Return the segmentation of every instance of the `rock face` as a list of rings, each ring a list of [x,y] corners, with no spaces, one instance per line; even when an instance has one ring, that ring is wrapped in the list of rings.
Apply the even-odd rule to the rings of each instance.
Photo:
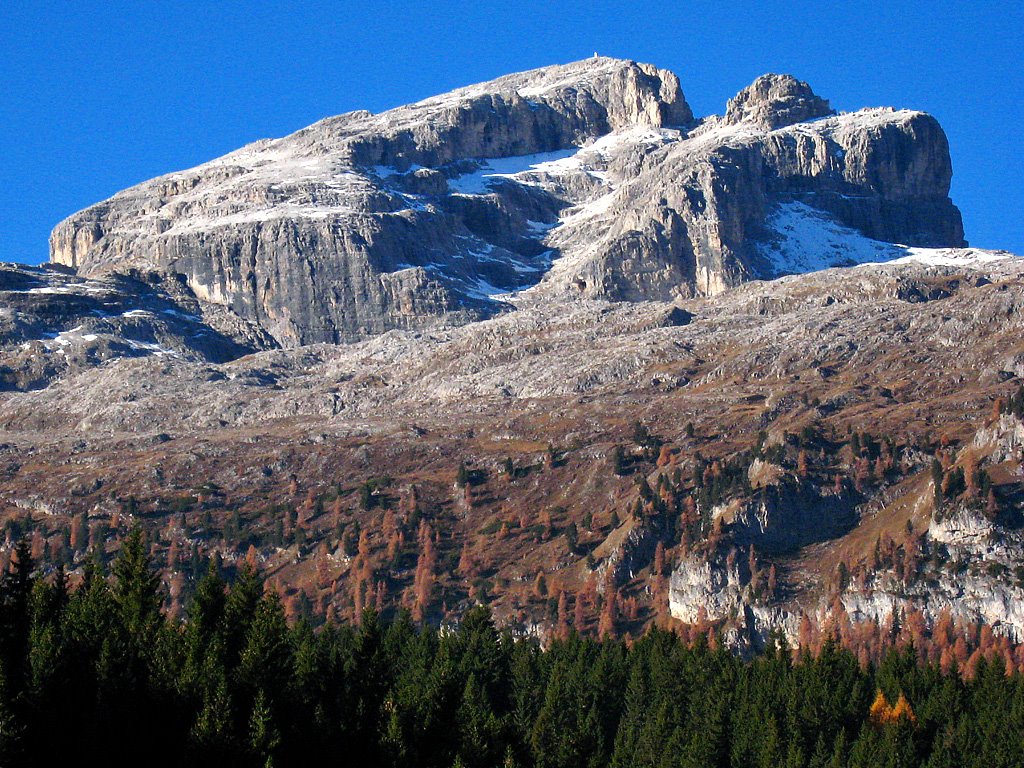
[[[0,390],[29,390],[43,388],[56,378],[81,370],[88,370],[120,358],[140,358],[175,359],[200,363],[223,363],[275,344],[263,331],[213,307],[203,307],[178,280],[158,274],[111,275],[101,279],[86,280],[66,271],[9,264],[0,266]]]
[[[723,510],[723,519],[728,522],[734,540],[738,545],[746,547],[754,545],[758,551],[774,554],[781,554],[794,551],[815,542],[837,538],[852,529],[857,523],[856,511],[850,503],[839,498],[823,496],[815,491],[796,484],[765,487],[751,500],[740,505],[735,509]]]
[[[133,269],[178,275],[201,302],[226,309],[286,346],[355,340],[396,328],[417,329],[477,320],[510,309],[502,294],[533,287],[540,294],[635,300],[664,299],[715,293],[745,280],[793,270],[773,258],[773,247],[792,230],[778,224],[778,213],[801,204],[828,223],[876,240],[924,246],[961,246],[964,240],[959,213],[948,197],[951,168],[945,136],[933,118],[919,112],[874,110],[830,117],[829,105],[792,77],[767,74],[730,101],[726,116],[695,121],[674,73],[630,61],[596,58],[512,75],[381,113],[355,112],[329,118],[282,139],[260,141],[204,165],[145,182],[72,216],[57,226],[51,237],[51,259],[90,277]]]
[[[937,121],[921,112],[870,110],[767,131],[751,121],[734,124],[711,118],[681,141],[674,141],[645,160],[636,176],[568,219],[552,235],[551,241],[562,254],[545,281],[569,290],[573,286],[585,295],[623,300],[653,298],[665,300],[696,294],[714,294],[750,278],[769,277],[785,271],[772,256],[775,243],[789,236],[792,227],[776,225],[776,216],[796,204],[819,213],[826,229],[840,225],[875,240],[925,246],[960,245],[964,241],[959,213],[947,196],[951,175],[947,143]],[[812,251],[823,251],[823,236],[811,236]],[[842,255],[825,265],[849,263]]]
[[[917,584],[909,585],[892,573],[878,573],[865,589],[849,588],[842,597],[845,609],[855,621],[867,618],[883,621],[897,609],[905,614],[910,609],[918,610],[931,619],[945,612],[957,620],[989,625],[997,632],[1019,642],[1024,638],[1024,585],[1018,577],[1012,575],[1024,556],[1024,544],[1017,526],[1004,527],[994,524],[973,510],[958,508],[941,520],[932,518],[924,538],[924,545],[931,551],[939,551],[947,561],[957,563],[955,568],[927,568],[928,578]]]

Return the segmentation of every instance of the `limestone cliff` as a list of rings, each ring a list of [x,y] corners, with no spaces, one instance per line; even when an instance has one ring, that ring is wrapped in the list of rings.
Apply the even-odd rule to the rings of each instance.
[[[960,215],[948,198],[951,170],[947,142],[935,119],[918,112],[875,110],[836,116],[807,85],[787,76],[764,76],[730,102],[726,116],[695,121],[674,74],[646,64],[603,57],[508,76],[377,114],[361,111],[329,118],[282,139],[260,141],[199,167],[150,180],[76,214],[58,225],[51,236],[51,258],[88,276],[139,269],[180,275],[198,299],[257,325],[282,345],[350,341],[398,328],[415,329],[476,320],[510,308],[503,295],[535,286],[539,293],[629,300],[666,299],[718,292],[744,280],[793,270],[772,251],[789,230],[776,221],[795,202],[868,238],[911,245],[962,246]]]

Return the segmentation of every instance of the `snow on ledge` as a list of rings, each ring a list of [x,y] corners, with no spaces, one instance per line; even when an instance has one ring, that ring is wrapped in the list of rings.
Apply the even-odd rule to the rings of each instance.
[[[904,249],[908,254],[891,262],[898,264],[917,263],[934,266],[974,266],[1001,261],[1012,258],[1019,258],[1006,251],[995,251],[972,248],[923,248],[912,247]]]
[[[773,235],[758,245],[759,254],[766,259],[773,277],[812,272],[837,267],[885,264],[917,264],[946,267],[977,267],[1017,257],[1007,252],[968,248],[933,248],[913,247],[874,240],[838,222],[828,213],[796,201],[780,204],[768,217],[767,224]]]

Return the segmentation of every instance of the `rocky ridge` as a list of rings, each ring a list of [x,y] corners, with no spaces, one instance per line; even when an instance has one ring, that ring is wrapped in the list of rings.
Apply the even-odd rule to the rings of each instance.
[[[1020,567],[1024,544],[1017,505],[1002,520],[994,520],[975,506],[956,504],[944,509],[937,505],[934,484],[917,481],[902,505],[910,509],[907,525],[924,524],[914,553],[922,561],[911,566],[922,571],[911,579],[894,568],[884,568],[839,585],[833,600],[804,601],[799,607],[762,599],[756,592],[753,575],[737,557],[686,558],[672,572],[668,601],[673,615],[686,623],[725,622],[731,629],[731,641],[740,648],[762,648],[772,633],[781,632],[791,646],[800,643],[801,617],[813,616],[817,624],[870,622],[893,626],[915,612],[933,627],[938,621],[956,622],[965,626],[985,626],[1017,643],[1024,640],[1024,572]],[[961,451],[957,462],[982,460],[986,466],[1011,471],[1013,492],[1017,493],[1021,468],[1021,441],[1024,425],[1018,417],[1004,415],[979,430],[974,441]],[[727,524],[741,535],[731,537],[741,548],[752,544],[762,551],[779,551],[773,540],[781,536],[789,540],[782,549],[801,549],[794,521],[763,518],[751,536],[749,520],[740,519]],[[821,515],[827,508],[830,516],[810,522],[812,528],[840,524],[844,513],[835,514],[835,504],[803,505],[800,512]],[[822,540],[839,539],[858,523],[846,520],[845,530],[829,532]],[[878,508],[859,512],[865,516],[882,514]]]
[[[695,120],[673,73],[625,60],[597,58],[513,75],[375,115],[359,111],[327,119],[282,139],[257,142],[210,163],[143,183],[66,219],[51,236],[51,258],[88,276],[137,269],[179,275],[200,301],[226,308],[285,346],[355,340],[396,328],[427,328],[476,320],[514,308],[505,298],[514,291],[618,300],[662,300],[717,293],[740,282],[788,271],[773,259],[772,245],[787,233],[776,226],[778,212],[799,203],[830,222],[879,241],[917,246],[963,246],[959,213],[948,197],[951,168],[945,136],[933,117],[917,112],[874,109],[838,116],[804,84],[788,76],[765,75],[731,101],[726,116]]]
[[[80,278],[69,270],[0,264],[0,346],[3,352],[3,363],[0,367],[0,389],[27,390],[43,388],[56,379],[78,370],[90,370],[106,362],[121,358],[172,357],[194,362],[223,363],[273,345],[273,341],[258,328],[214,307],[202,306],[181,282],[162,274],[111,274],[95,279]]]

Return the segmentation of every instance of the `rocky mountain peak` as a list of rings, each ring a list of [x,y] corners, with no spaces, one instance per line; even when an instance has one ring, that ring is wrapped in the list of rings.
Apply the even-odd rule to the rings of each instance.
[[[806,82],[800,81],[791,75],[770,73],[761,76],[729,101],[725,120],[730,124],[749,122],[768,130],[773,130],[801,122],[834,114],[827,101],[817,96]]]
[[[686,125],[693,121],[693,114],[683,95],[678,77],[671,71],[631,60],[595,56],[587,59],[515,73],[432,97],[394,111],[419,110],[426,108],[469,104],[479,99],[508,101],[525,100],[535,108],[543,105],[568,114],[590,101],[605,110],[608,127],[614,131],[637,123],[654,127]]]
[[[326,119],[294,135],[295,142],[306,148],[328,152],[360,166],[388,166],[405,171],[414,165],[435,167],[465,159],[516,156],[567,149],[604,134],[638,125],[650,127],[687,126],[694,120],[675,73],[650,65],[622,59],[595,57],[588,59],[516,73],[458,89],[374,115],[367,112],[352,112]]]
[[[936,120],[918,111],[870,110],[818,120],[832,111],[806,84],[786,75],[764,75],[730,102],[726,116],[696,121],[673,72],[628,60],[598,57],[504,76],[375,114],[360,110],[328,118],[284,138],[258,141],[206,164],[141,183],[60,222],[51,236],[51,259],[93,278],[134,269],[168,274],[183,282],[201,303],[227,311],[284,346],[354,341],[395,329],[421,329],[474,321],[514,309],[518,295],[629,300],[667,300],[719,293],[746,280],[877,258],[892,251],[860,240],[938,247],[963,246],[961,216],[948,197],[951,168],[946,138]]]

